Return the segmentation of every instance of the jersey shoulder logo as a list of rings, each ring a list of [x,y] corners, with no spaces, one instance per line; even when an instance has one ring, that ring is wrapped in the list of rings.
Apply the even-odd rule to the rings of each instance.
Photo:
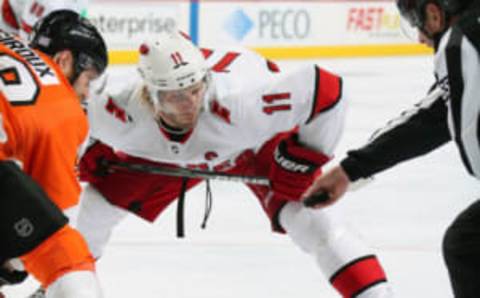
[[[133,120],[131,116],[126,113],[125,109],[124,109],[117,104],[113,99],[114,98],[109,97],[107,102],[105,106],[106,111],[122,122],[126,123],[129,122],[133,122]]]
[[[217,100],[213,100],[210,104],[210,110],[212,114],[218,117],[225,122],[229,124],[231,124],[230,114],[231,116],[231,114],[229,110],[225,107],[220,104]]]

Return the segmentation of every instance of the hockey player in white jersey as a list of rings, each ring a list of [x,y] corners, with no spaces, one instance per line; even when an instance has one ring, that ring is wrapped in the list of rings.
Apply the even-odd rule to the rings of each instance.
[[[294,72],[285,73],[275,64],[249,51],[236,49],[228,50],[199,50],[181,33],[164,33],[157,40],[141,44],[139,70],[141,77],[117,92],[106,89],[105,93],[91,101],[88,110],[92,138],[97,141],[86,151],[80,163],[80,177],[88,183],[83,192],[78,219],[78,228],[85,236],[95,257],[100,257],[113,228],[129,211],[148,221],[154,221],[171,202],[202,180],[149,174],[125,170],[112,171],[101,167],[105,160],[169,167],[180,167],[238,174],[268,176],[272,186],[247,185],[259,200],[275,231],[289,235],[294,243],[313,256],[322,271],[342,297],[393,297],[383,270],[375,255],[336,219],[323,212],[304,207],[299,199],[324,164],[331,159],[335,147],[342,133],[348,97],[341,78],[315,65],[308,65]]]
[[[31,32],[34,25],[41,18],[56,10],[65,9],[73,10],[83,16],[85,16],[89,0],[1,0],[0,23],[0,28],[4,31],[18,35],[25,40]]]

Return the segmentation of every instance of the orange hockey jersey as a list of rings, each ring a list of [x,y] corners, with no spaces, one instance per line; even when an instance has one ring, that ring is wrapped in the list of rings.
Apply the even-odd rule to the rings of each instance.
[[[60,208],[65,209],[77,204],[80,190],[75,169],[78,151],[80,146],[86,138],[88,127],[86,116],[74,91],[67,79],[58,67],[49,57],[30,48],[24,43],[11,35],[0,30],[0,160],[11,159],[18,161],[22,166],[24,171],[37,182]]]

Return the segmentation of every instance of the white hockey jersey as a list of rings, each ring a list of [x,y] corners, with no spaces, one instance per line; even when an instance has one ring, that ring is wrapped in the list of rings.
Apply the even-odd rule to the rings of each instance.
[[[89,0],[2,0],[2,8],[0,16],[0,28],[5,31],[17,35],[26,40],[33,27],[38,20],[53,11],[61,9],[66,9],[73,10],[82,15],[85,15]]]
[[[204,100],[204,105],[195,128],[180,142],[171,140],[160,128],[148,106],[141,102],[140,97],[143,88],[143,84],[139,76],[117,90],[116,86],[107,86],[104,92],[96,98],[90,98],[88,110],[92,138],[97,139],[119,151],[129,155],[159,162],[173,163],[182,166],[206,168],[218,170],[225,170],[235,165],[235,159],[245,150],[258,148],[276,134],[296,128],[299,129],[300,141],[327,155],[331,155],[340,137],[344,124],[346,105],[341,78],[312,64],[291,72],[283,72],[277,65],[250,51],[243,49],[203,50],[211,71],[211,83]]]

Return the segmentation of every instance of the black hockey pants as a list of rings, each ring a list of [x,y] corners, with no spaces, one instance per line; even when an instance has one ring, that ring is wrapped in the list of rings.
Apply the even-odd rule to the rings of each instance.
[[[471,205],[461,213],[458,216],[447,230],[444,237],[443,244],[443,254],[449,273],[454,294],[456,298],[480,298],[480,200]]]

